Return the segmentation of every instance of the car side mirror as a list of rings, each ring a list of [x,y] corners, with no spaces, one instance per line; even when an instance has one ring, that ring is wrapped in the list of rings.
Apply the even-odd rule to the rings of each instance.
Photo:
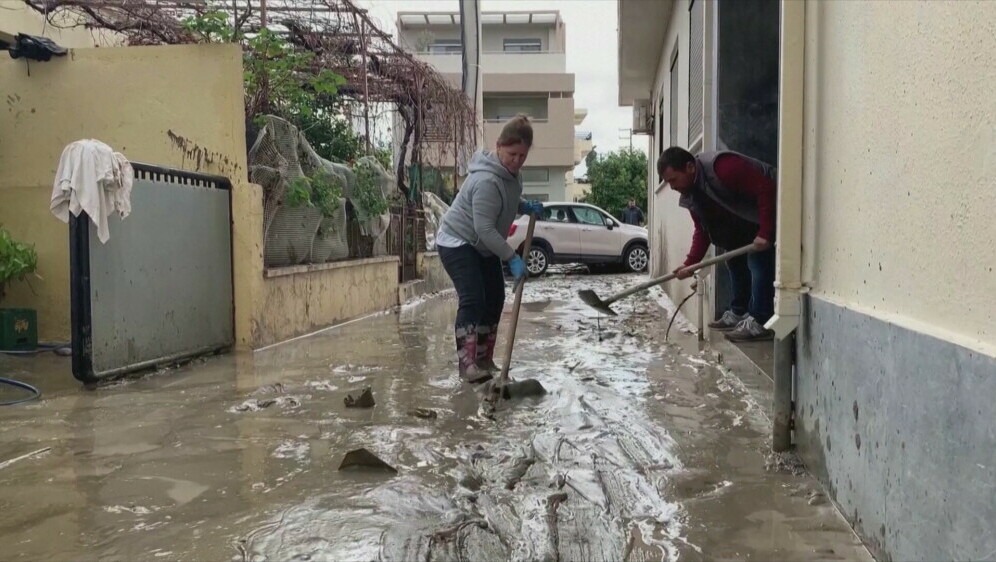
[[[610,220],[607,221],[606,225],[609,231],[610,230],[614,230],[612,229],[616,226],[616,222],[615,221],[610,219]]]

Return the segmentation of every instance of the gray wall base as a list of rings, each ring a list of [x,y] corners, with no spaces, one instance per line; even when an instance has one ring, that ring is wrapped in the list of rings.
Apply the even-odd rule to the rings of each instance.
[[[996,359],[939,339],[919,333],[808,296],[798,338],[798,372],[796,384],[796,441],[803,460],[823,482],[847,519],[879,560],[990,560],[996,557]]]

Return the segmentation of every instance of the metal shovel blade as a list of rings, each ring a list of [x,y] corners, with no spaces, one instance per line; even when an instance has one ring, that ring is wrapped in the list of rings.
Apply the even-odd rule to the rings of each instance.
[[[589,290],[585,289],[578,292],[579,297],[584,303],[597,310],[611,316],[615,316],[618,314],[610,308],[593,290]]]

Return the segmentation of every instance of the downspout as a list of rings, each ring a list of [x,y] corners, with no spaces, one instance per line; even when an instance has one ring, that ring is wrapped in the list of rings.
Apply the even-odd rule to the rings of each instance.
[[[767,328],[775,331],[775,353],[773,405],[772,410],[772,447],[775,452],[789,449],[792,444],[793,381],[795,333],[800,323],[802,291],[803,153],[804,129],[804,103],[806,2],[795,0],[780,0],[780,26],[779,57],[780,75],[779,90],[779,125],[778,184],[775,315],[765,324]]]

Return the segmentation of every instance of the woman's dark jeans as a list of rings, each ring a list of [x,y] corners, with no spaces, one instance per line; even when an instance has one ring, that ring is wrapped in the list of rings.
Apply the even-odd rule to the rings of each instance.
[[[496,326],[499,322],[505,299],[505,283],[501,261],[497,256],[485,257],[470,245],[463,245],[456,248],[437,247],[444,268],[453,282],[459,301],[455,327],[458,332],[472,332],[479,326]]]

